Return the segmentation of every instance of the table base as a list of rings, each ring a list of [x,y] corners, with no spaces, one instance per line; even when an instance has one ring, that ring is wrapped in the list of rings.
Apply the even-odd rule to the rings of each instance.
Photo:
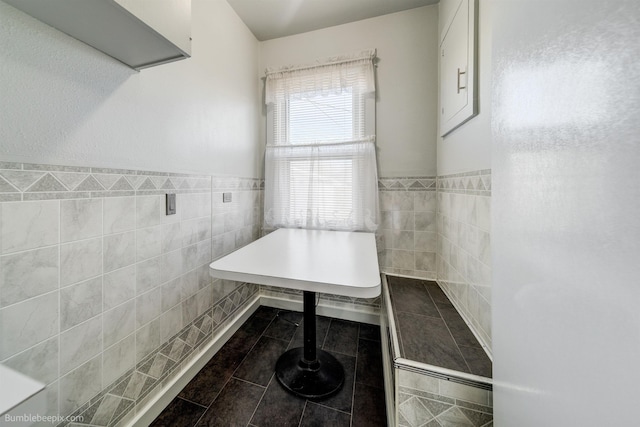
[[[315,292],[303,291],[304,322],[304,347],[296,348],[290,350],[281,355],[276,364],[276,378],[285,389],[298,396],[306,398],[319,399],[328,397],[338,392],[344,383],[344,369],[338,360],[327,352],[316,347],[316,339]]]
[[[316,360],[309,362],[304,359],[304,347],[292,349],[284,353],[278,360],[276,364],[276,378],[285,389],[298,396],[311,399],[320,399],[329,397],[340,390],[344,382],[344,371],[342,366],[336,358],[328,352],[318,349],[316,351]]]

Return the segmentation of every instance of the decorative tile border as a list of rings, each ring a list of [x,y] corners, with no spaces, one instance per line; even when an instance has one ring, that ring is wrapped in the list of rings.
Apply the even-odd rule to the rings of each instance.
[[[70,419],[82,419],[82,422],[60,423],[57,427],[70,426],[74,427],[85,426],[117,426],[130,415],[136,406],[140,406],[171,377],[176,375],[185,363],[195,356],[211,339],[214,333],[226,325],[233,317],[259,290],[258,286],[243,283],[221,300],[144,359],[133,369],[123,375],[84,405],[71,414]]]
[[[443,192],[467,194],[487,196],[491,196],[491,169],[486,170],[472,171],[470,172],[437,176],[437,190]]]
[[[214,176],[213,181],[212,190],[264,190],[264,179],[256,178],[247,178],[225,177]]]
[[[207,192],[211,190],[212,182],[211,176],[117,169],[77,167],[4,162],[0,164],[0,201],[54,200],[59,199],[108,197],[163,194],[167,192],[180,193]]]
[[[253,178],[221,177],[217,176],[117,169],[80,167],[19,163],[0,162],[0,202],[17,201],[110,197],[164,194],[168,192],[177,193],[186,193],[205,192],[213,190],[260,190],[264,188],[264,180]]]
[[[379,191],[436,191],[436,177],[432,176],[420,176],[418,177],[380,177],[378,183]]]
[[[493,422],[493,411],[491,407],[472,403],[463,400],[451,398],[445,396],[411,388],[400,386],[398,396],[398,426],[407,427],[450,425],[474,427],[480,427],[491,426]]]

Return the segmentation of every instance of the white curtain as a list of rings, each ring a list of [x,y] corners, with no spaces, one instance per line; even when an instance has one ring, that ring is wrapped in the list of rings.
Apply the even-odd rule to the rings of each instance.
[[[375,93],[373,63],[376,51],[367,51],[354,56],[333,58],[320,65],[282,68],[277,70],[267,70],[266,87],[266,101],[270,112],[268,125],[269,141],[266,148],[265,163],[265,228],[291,227],[342,230],[376,230],[379,216],[375,146],[375,136],[366,134],[367,124],[374,120],[374,111],[368,111],[366,99]]]
[[[374,140],[368,139],[359,141],[321,145],[315,144],[296,146],[267,146],[265,161],[265,224],[271,227],[294,227],[314,229],[353,230],[375,231],[378,223],[378,190]]]
[[[265,104],[271,104],[284,103],[291,99],[297,99],[319,95],[325,96],[334,93],[340,93],[345,90],[354,89],[363,94],[375,92],[375,85],[373,61],[376,55],[375,50],[367,50],[354,55],[330,58],[313,65],[275,68],[266,68],[266,79]]]

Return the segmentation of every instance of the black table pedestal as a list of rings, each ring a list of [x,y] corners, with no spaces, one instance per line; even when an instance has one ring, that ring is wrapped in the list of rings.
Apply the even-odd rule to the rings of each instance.
[[[344,383],[344,369],[337,359],[328,352],[316,348],[315,292],[304,291],[304,347],[296,348],[287,351],[279,358],[276,364],[276,378],[284,388],[294,394],[304,398],[319,399],[326,398],[338,392]]]

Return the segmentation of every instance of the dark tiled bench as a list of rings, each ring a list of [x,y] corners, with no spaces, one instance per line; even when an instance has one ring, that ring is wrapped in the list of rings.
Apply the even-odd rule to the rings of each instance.
[[[483,348],[437,283],[424,280],[385,275],[383,281],[381,316],[383,355],[389,424],[401,427],[410,427],[428,425],[459,425],[478,427],[492,427],[493,420],[492,365]]]
[[[489,378],[492,376],[492,364],[481,345],[447,297],[436,282],[392,276],[386,276],[389,289],[398,339],[400,346],[401,357],[423,363]]]

